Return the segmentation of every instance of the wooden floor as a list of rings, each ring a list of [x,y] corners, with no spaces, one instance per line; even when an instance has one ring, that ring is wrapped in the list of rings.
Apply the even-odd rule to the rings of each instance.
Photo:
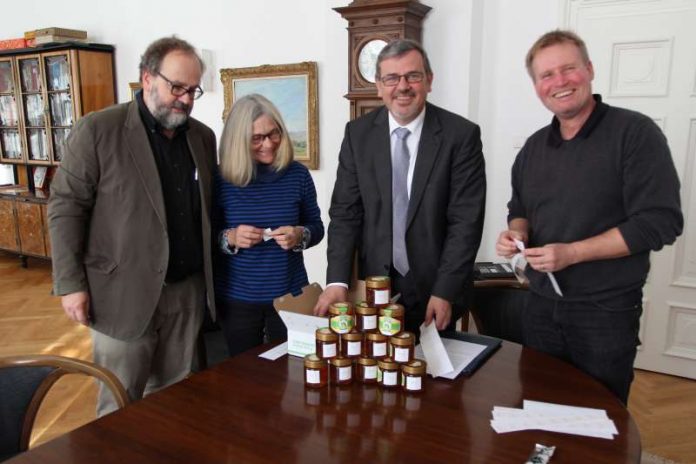
[[[16,257],[0,251],[0,355],[51,353],[91,360],[90,338],[86,328],[69,322],[60,308],[59,299],[51,296],[50,263],[43,261],[30,259],[28,269],[22,269]],[[683,464],[696,463],[696,381],[637,370],[630,398],[629,409],[639,427],[644,451]],[[76,376],[69,376],[58,382],[50,393],[39,415],[32,439],[32,447],[94,419],[96,388],[92,382]]]

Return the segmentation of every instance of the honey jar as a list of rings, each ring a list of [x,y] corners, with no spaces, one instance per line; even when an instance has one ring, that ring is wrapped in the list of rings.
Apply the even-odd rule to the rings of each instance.
[[[375,332],[365,334],[364,349],[363,351],[365,356],[377,359],[385,358],[388,354],[388,338],[380,333]]]
[[[321,327],[314,332],[315,353],[322,359],[330,359],[338,356],[338,336],[327,327]]]
[[[360,357],[362,354],[363,334],[355,330],[354,331],[341,335],[341,356],[343,357],[352,359]]]
[[[399,380],[400,365],[390,358],[384,358],[377,361],[378,365],[377,379],[380,386],[387,388],[395,388],[399,386]]]
[[[330,382],[335,385],[344,385],[351,384],[353,379],[353,374],[352,359],[341,357],[336,357],[329,360],[329,374]]]
[[[366,302],[370,307],[381,308],[389,304],[390,302],[390,295],[391,291],[390,280],[389,276],[371,276],[366,278],[365,285],[366,283]]]
[[[426,362],[419,359],[415,359],[408,363],[409,364],[402,365],[402,388],[408,392],[423,392],[426,373]]]
[[[315,354],[309,354],[304,357],[305,379],[305,385],[308,387],[318,388],[326,386],[328,381],[328,369],[327,362],[319,357]]]
[[[369,306],[366,302],[360,302],[355,306],[356,320],[356,326],[358,331],[365,332],[369,332],[376,331],[377,327],[377,308]]]
[[[387,336],[392,336],[401,332],[404,328],[404,307],[399,304],[390,304],[382,308],[379,311],[378,325],[380,333]]]
[[[377,360],[367,357],[363,356],[358,358],[356,362],[356,368],[357,372],[356,374],[357,380],[363,383],[368,384],[377,383]]]
[[[348,302],[339,302],[329,305],[329,326],[332,331],[337,334],[344,334],[349,332],[355,327],[354,317],[354,313],[352,304]]]
[[[390,351],[390,355],[396,363],[405,364],[411,362],[414,357],[414,352],[415,338],[413,334],[409,332],[402,332],[389,338]]]

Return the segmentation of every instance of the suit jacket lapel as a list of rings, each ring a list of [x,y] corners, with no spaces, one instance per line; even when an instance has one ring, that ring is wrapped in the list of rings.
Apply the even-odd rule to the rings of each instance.
[[[129,105],[125,127],[126,143],[130,155],[149,199],[163,227],[167,228],[165,208],[161,184],[158,171],[144,125],[140,117],[137,101],[133,100]]]
[[[367,142],[365,146],[370,147],[374,147],[374,170],[377,187],[383,204],[387,207],[385,212],[390,218],[392,214],[392,172],[391,149],[389,129],[388,114],[387,110],[384,106],[375,118],[374,125],[374,129],[369,135],[370,139]]]
[[[207,217],[207,211],[210,211],[210,189],[206,187],[213,181],[209,177],[209,170],[206,166],[206,162],[205,157],[206,153],[200,133],[193,130],[193,128],[189,128],[187,132],[187,139],[190,152],[195,165],[199,188],[199,193],[202,199],[202,210]]]
[[[406,226],[407,230],[414,217],[424,193],[425,188],[438,154],[441,141],[440,133],[441,127],[433,108],[426,104],[426,112],[420,139],[417,157],[413,175]]]

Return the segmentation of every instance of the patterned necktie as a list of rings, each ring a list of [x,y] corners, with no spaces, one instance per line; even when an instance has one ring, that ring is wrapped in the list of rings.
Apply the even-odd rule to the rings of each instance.
[[[404,277],[409,271],[409,267],[405,241],[406,225],[409,198],[407,181],[410,158],[410,156],[406,140],[410,133],[409,129],[403,128],[398,128],[393,131],[396,135],[397,139],[393,149],[394,152],[392,160],[392,197],[393,205],[392,240],[393,244],[392,253],[392,260],[394,268]]]

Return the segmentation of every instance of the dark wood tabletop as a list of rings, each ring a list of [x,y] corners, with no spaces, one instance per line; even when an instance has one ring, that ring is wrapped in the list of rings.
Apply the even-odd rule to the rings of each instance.
[[[288,356],[272,361],[256,357],[269,346],[258,348],[233,358],[15,458],[11,463],[99,463],[320,463],[524,463],[536,443],[557,446],[551,463],[639,463],[641,448],[639,432],[628,411],[607,389],[570,365],[516,344],[504,343],[471,377],[460,377],[453,381],[428,378],[422,395],[408,394],[355,383],[348,387],[329,387],[319,390],[304,388],[302,359]],[[605,409],[620,433],[612,440],[538,431],[527,431],[498,434],[490,427],[492,410],[495,405],[521,408],[523,399]]]

